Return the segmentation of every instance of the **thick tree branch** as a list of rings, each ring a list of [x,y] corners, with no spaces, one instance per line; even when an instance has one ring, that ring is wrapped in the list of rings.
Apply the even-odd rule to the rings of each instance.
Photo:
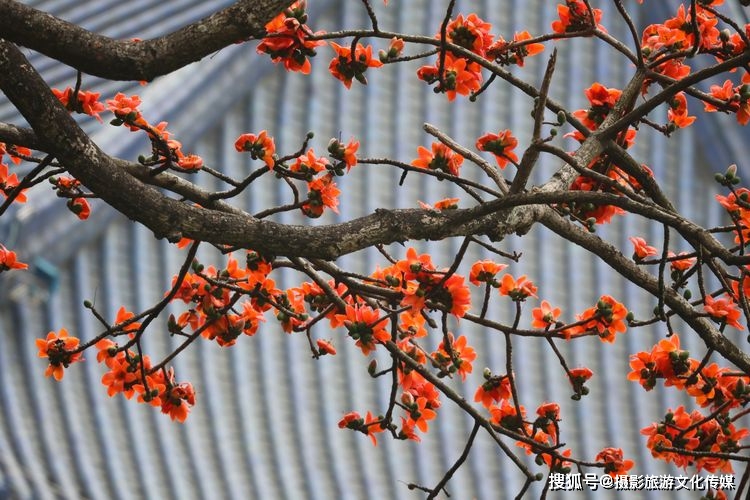
[[[676,291],[668,287],[660,288],[658,279],[642,269],[631,260],[627,258],[616,248],[595,235],[578,228],[555,213],[550,209],[540,217],[540,223],[564,238],[584,248],[597,256],[629,281],[635,284],[657,297],[662,293],[665,304],[679,315],[703,340],[708,347],[715,350],[745,373],[750,373],[750,357],[720,332],[709,319],[701,315]]]
[[[113,80],[149,80],[172,72],[223,48],[252,37],[261,37],[265,32],[264,25],[290,4],[292,0],[242,0],[227,8],[160,38],[135,42],[131,40],[116,40],[90,32],[78,26],[18,2],[10,0],[0,0],[0,37],[49,56],[85,73]]]

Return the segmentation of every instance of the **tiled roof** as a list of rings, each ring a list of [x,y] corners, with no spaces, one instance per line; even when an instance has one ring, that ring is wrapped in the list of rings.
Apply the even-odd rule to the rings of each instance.
[[[174,364],[179,378],[193,381],[199,401],[185,425],[175,424],[157,411],[118,397],[110,399],[99,381],[103,370],[91,359],[68,370],[61,384],[45,378],[32,339],[64,326],[83,339],[93,338],[101,328],[81,303],[88,298],[109,319],[122,303],[132,310],[145,310],[168,289],[182,253],[102,206],[95,206],[94,220],[81,224],[55,200],[35,203],[4,229],[7,243],[30,257],[35,269],[0,281],[0,498],[170,498],[181,499],[417,498],[403,483],[435,484],[460,453],[471,424],[445,400],[431,432],[419,445],[382,438],[375,449],[363,435],[338,429],[336,423],[345,412],[384,409],[390,385],[368,377],[361,353],[338,332],[320,333],[335,340],[340,355],[312,361],[305,336],[283,334],[270,318],[257,335],[227,350],[205,342],[185,351]],[[148,117],[170,120],[170,128],[186,147],[226,174],[241,175],[251,165],[231,147],[238,134],[267,128],[277,138],[279,150],[295,151],[307,130],[316,132],[315,148],[323,148],[330,137],[359,137],[363,155],[392,156],[408,162],[425,139],[420,124],[429,120],[466,145],[488,129],[527,130],[529,104],[519,94],[498,88],[473,104],[461,100],[450,106],[414,78],[413,67],[387,68],[370,76],[371,85],[346,91],[327,74],[328,48],[322,48],[310,76],[288,75],[256,56],[252,45],[228,48],[192,67],[139,89],[137,84],[96,84],[104,95],[120,90],[142,93]],[[664,333],[643,329],[627,334],[613,347],[593,340],[560,345],[573,365],[585,364],[596,372],[591,395],[578,404],[561,400],[567,444],[590,459],[605,445],[623,446],[645,474],[668,470],[650,459],[637,432],[655,414],[678,401],[669,392],[644,396],[640,388],[623,380],[629,355]],[[522,265],[513,268],[528,274],[546,298],[569,311],[584,310],[605,290],[645,315],[654,305],[633,287],[612,279],[608,269],[578,248],[562,244],[547,231],[536,228],[522,240],[510,236],[501,245],[505,251],[523,251]],[[720,214],[708,197],[712,173],[725,165],[719,154],[734,155],[698,147],[700,133],[688,128],[669,142],[652,133],[636,150],[693,220],[708,224]],[[110,36],[143,38],[162,33],[230,2],[176,0],[113,2],[49,1],[32,4]],[[342,213],[356,217],[382,205],[415,206],[417,200],[432,202],[455,193],[449,185],[411,177],[394,193],[399,174],[382,168],[359,167],[343,180]],[[512,498],[521,488],[521,477],[488,440],[480,439],[466,464],[448,487],[454,498]],[[614,87],[623,81],[628,69],[607,63],[612,54],[575,40],[570,51],[562,47],[555,80],[570,82],[555,98],[582,107],[581,89],[598,79]],[[528,408],[569,389],[550,349],[521,338],[515,346],[515,365]],[[482,15],[508,34],[524,26],[541,32],[555,16],[555,2],[515,0],[490,10],[491,2],[476,2]],[[443,16],[443,3],[412,0],[379,8],[382,24],[431,34]],[[504,370],[504,346],[494,334],[463,323],[452,325],[470,338],[479,353],[470,382],[457,388],[469,400],[485,366]],[[366,22],[360,2],[312,2],[311,26],[327,30],[343,23],[363,26]],[[138,143],[123,130],[91,125],[92,134],[106,151],[133,158],[138,154]],[[601,232],[626,247],[626,235],[641,234],[657,241],[659,231],[629,216]],[[284,199],[284,193],[270,183],[237,201],[254,212]],[[145,347],[157,358],[179,343],[157,329],[149,333]],[[340,263],[366,273],[382,262],[373,251],[343,258]],[[65,86],[73,73],[32,56],[53,85]],[[437,251],[447,267],[456,243],[420,245]],[[543,68],[531,60],[520,74],[536,82]],[[296,286],[300,277],[281,273],[278,287]],[[553,171],[555,161],[540,165],[537,181]],[[0,119],[9,120],[13,111],[0,103]],[[492,318],[509,319],[500,303]],[[474,249],[467,260],[489,257]],[[688,348],[700,344],[686,338]]]

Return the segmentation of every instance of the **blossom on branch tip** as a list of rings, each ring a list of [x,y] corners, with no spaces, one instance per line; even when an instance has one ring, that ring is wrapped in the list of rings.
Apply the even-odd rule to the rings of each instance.
[[[383,66],[382,62],[372,57],[372,46],[364,47],[358,43],[355,49],[354,58],[351,54],[351,47],[341,46],[334,42],[330,42],[331,47],[335,50],[336,55],[329,65],[329,70],[333,76],[340,80],[348,90],[351,86],[352,80],[355,79],[363,84],[367,85],[367,80],[364,75],[367,69],[371,67],[375,68]]]
[[[420,145],[417,150],[419,157],[411,162],[411,165],[417,167],[429,170],[434,170],[441,171],[458,177],[460,167],[463,162],[464,157],[456,153],[443,143],[435,142],[431,146],[431,151]]]
[[[508,296],[515,301],[524,301],[528,296],[536,297],[537,287],[524,275],[520,276],[517,280],[510,274],[506,274],[501,278],[499,291],[500,295]]]
[[[106,109],[103,103],[99,102],[100,93],[90,92],[79,90],[76,95],[77,99],[76,102],[72,102],[74,90],[68,86],[64,91],[55,88],[51,89],[53,93],[69,111],[83,113],[93,117],[100,122],[103,122],[99,114]]]
[[[338,196],[340,192],[331,174],[327,174],[308,182],[308,199],[301,207],[302,212],[307,216],[313,218],[321,217],[325,207],[330,208],[333,212],[338,213]]]
[[[68,200],[67,205],[68,209],[72,212],[81,220],[86,220],[90,215],[91,211],[90,206],[88,202],[85,198],[77,197]]]
[[[45,339],[36,339],[36,345],[39,350],[38,357],[49,359],[49,364],[45,372],[45,376],[51,376],[58,381],[62,380],[64,373],[64,369],[73,363],[84,360],[82,352],[73,352],[78,348],[80,341],[77,337],[70,336],[65,328],[62,328],[59,333],[49,332]]]
[[[289,71],[294,71],[309,74],[311,70],[310,58],[316,55],[315,48],[326,43],[321,40],[310,40],[311,35],[319,36],[324,32],[312,33],[310,29],[305,23],[307,19],[306,8],[306,1],[297,1],[265,25],[266,35],[256,49],[259,54],[268,54],[274,63],[283,62],[285,68]]]
[[[116,118],[119,120],[118,124],[126,123],[132,131],[139,130],[139,126],[144,126],[148,125],[138,109],[141,104],[141,100],[139,96],[135,95],[128,97],[122,93],[117,93],[114,98],[106,101],[108,109],[115,114]]]
[[[518,144],[517,140],[512,134],[510,130],[504,130],[496,134],[488,133],[480,137],[477,141],[475,146],[481,151],[491,152],[495,157],[500,168],[503,169],[509,161],[515,164],[518,162],[518,157],[513,151]]]
[[[419,68],[417,72],[418,78],[429,84],[439,82],[439,85],[433,90],[437,93],[445,93],[449,101],[453,101],[457,94],[464,95],[468,95],[480,89],[482,80],[481,69],[481,65],[461,57],[453,55],[451,52],[446,52],[444,60],[442,80],[439,73],[439,62],[431,66],[426,65]]]
[[[337,353],[336,349],[330,341],[322,339],[319,339],[315,342],[320,355],[336,355]]]
[[[488,283],[494,286],[500,286],[495,279],[495,276],[508,266],[505,264],[501,264],[488,260],[481,261],[478,261],[473,264],[470,271],[469,278],[470,283],[478,286],[482,283]]]
[[[487,57],[494,60],[502,65],[510,65],[514,64],[520,67],[524,67],[525,58],[536,55],[544,51],[544,45],[541,43],[522,43],[533,38],[528,31],[523,31],[519,33],[515,33],[512,42],[507,42],[501,37],[490,46],[487,51]]]
[[[426,210],[438,211],[447,210],[453,210],[458,209],[459,198],[444,198],[446,199],[440,200],[432,205],[430,205],[421,201],[418,201],[420,207]]]
[[[633,467],[634,463],[632,460],[624,460],[622,449],[609,447],[602,450],[596,457],[596,461],[601,461],[605,464],[604,471],[607,474],[613,477],[625,474]]]
[[[655,247],[647,245],[646,241],[641,237],[630,237],[629,240],[633,244],[634,248],[633,259],[637,262],[642,260],[650,256],[657,255],[657,250]]]
[[[337,314],[336,319],[342,323],[347,330],[350,337],[356,340],[356,344],[362,351],[366,355],[375,350],[376,344],[391,340],[391,336],[385,328],[387,320],[381,319],[379,311],[365,305],[357,306],[347,306],[344,314]]]
[[[328,151],[331,157],[347,166],[347,172],[354,166],[357,164],[357,158],[356,153],[359,147],[359,142],[353,139],[349,141],[349,143],[345,145],[340,141],[332,138],[328,145]],[[343,174],[343,170],[340,174],[337,170],[337,175]]]
[[[486,22],[473,13],[465,17],[461,13],[447,24],[446,29],[446,37],[448,42],[455,44],[484,57],[493,40],[493,36],[490,32],[492,25]],[[439,32],[437,37],[440,37]]]
[[[28,269],[28,264],[18,261],[17,258],[16,253],[9,250],[4,246],[0,243],[0,272],[6,271],[14,269]]]
[[[276,150],[273,138],[269,136],[264,129],[257,135],[248,133],[240,135],[234,144],[235,148],[238,152],[250,152],[251,159],[260,159],[264,161],[269,169],[273,169],[275,162],[274,155]]]
[[[502,400],[507,400],[511,398],[512,394],[509,377],[505,376],[501,377],[495,376],[496,377],[490,376],[483,384],[478,387],[474,395],[474,401],[483,403],[481,404],[488,408],[494,403],[496,403]]]
[[[721,323],[724,323],[740,330],[745,330],[739,320],[743,316],[735,301],[727,293],[724,296],[717,298],[707,295],[704,300],[704,309],[711,317]]]
[[[595,28],[603,31],[603,27],[599,23],[603,14],[601,9],[592,9],[590,14],[587,4],[580,0],[565,0],[565,4],[557,4],[557,10],[559,19],[552,22],[552,30],[556,33],[563,33],[587,30]],[[593,13],[593,20],[591,14],[591,13]]]
[[[540,328],[545,329],[556,324],[561,312],[560,308],[552,308],[548,301],[543,300],[538,308],[533,308],[532,313],[533,319],[531,325],[534,328]]]
[[[0,162],[0,193],[7,197],[11,197],[20,183],[16,173],[10,174],[8,165]],[[20,203],[25,203],[27,199],[25,193],[27,189],[23,189],[20,193],[16,194],[14,201]]]

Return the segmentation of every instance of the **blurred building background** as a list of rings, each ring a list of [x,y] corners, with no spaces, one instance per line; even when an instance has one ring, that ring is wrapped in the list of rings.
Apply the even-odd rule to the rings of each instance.
[[[422,498],[405,486],[409,481],[433,487],[459,455],[472,424],[446,400],[422,444],[381,438],[376,449],[359,433],[339,430],[336,424],[345,412],[385,409],[389,384],[369,379],[362,355],[341,332],[323,332],[337,344],[339,355],[312,361],[305,336],[283,334],[270,319],[254,338],[243,338],[230,350],[201,341],[176,359],[177,379],[193,381],[199,401],[183,426],[154,410],[119,397],[109,399],[100,381],[103,371],[93,359],[70,368],[61,384],[44,378],[44,362],[38,359],[34,339],[63,326],[82,339],[94,338],[101,327],[81,303],[88,298],[110,320],[121,305],[138,312],[150,306],[167,291],[184,254],[97,202],[90,220],[82,224],[64,207],[65,201],[42,195],[0,219],[0,240],[31,265],[31,271],[0,274],[0,498],[37,499],[225,498],[230,499]],[[496,84],[474,104],[460,97],[451,105],[414,76],[419,63],[395,65],[368,72],[369,85],[346,90],[327,73],[332,50],[321,47],[311,75],[288,74],[246,44],[226,48],[203,61],[145,86],[85,78],[84,83],[108,98],[118,91],[141,94],[149,121],[166,120],[186,151],[197,153],[212,167],[239,178],[250,170],[249,157],[235,153],[232,143],[242,132],[270,131],[282,152],[296,151],[308,130],[316,134],[312,145],[322,153],[330,137],[359,138],[361,157],[390,157],[407,162],[416,157],[416,147],[432,142],[421,129],[428,121],[470,148],[481,134],[511,128],[524,145],[529,136],[531,103],[521,92]],[[658,328],[631,330],[611,346],[593,339],[561,345],[572,367],[586,365],[595,372],[590,395],[578,403],[568,400],[569,385],[553,353],[541,342],[517,341],[514,361],[523,400],[529,411],[552,399],[562,404],[563,438],[577,455],[592,459],[603,446],[622,447],[636,463],[635,474],[677,473],[651,458],[638,431],[681,402],[674,393],[658,389],[646,395],[638,385],[626,381],[629,354],[648,348],[666,332]],[[643,129],[633,155],[650,166],[680,209],[698,224],[717,224],[722,219],[712,175],[745,158],[747,134],[734,125],[734,116],[702,115],[694,127],[677,132],[670,141]],[[590,306],[606,291],[644,318],[655,303],[638,289],[616,278],[606,265],[537,226],[525,238],[508,237],[499,247],[524,254],[510,272],[527,274],[539,287],[539,295],[565,310],[566,319]],[[30,1],[24,2],[114,38],[156,37],[232,3],[224,0]],[[551,96],[575,109],[588,106],[582,91],[597,80],[607,86],[621,86],[633,69],[610,49],[583,39],[552,44],[515,73],[531,83],[539,82],[552,45],[560,48]],[[395,188],[401,172],[382,166],[359,166],[340,181],[342,219],[370,213],[378,206],[412,207],[459,194],[446,183],[410,175],[402,188]],[[454,498],[511,499],[521,489],[521,474],[483,437],[448,487]],[[508,40],[515,31],[546,32],[556,16],[556,1],[458,1],[456,12],[476,12]],[[448,2],[392,0],[387,8],[374,1],[382,29],[435,34]],[[498,334],[463,323],[454,326],[479,352],[472,378],[456,388],[471,399],[485,366],[504,372],[504,343]],[[310,26],[317,31],[369,25],[360,1],[310,0]],[[89,121],[84,124],[103,151],[132,160],[145,149],[137,134]],[[628,235],[640,235],[660,245],[661,229],[627,215],[599,232],[629,253]],[[235,201],[251,212],[289,201],[285,190],[270,184]],[[74,72],[27,50],[29,58],[54,87],[73,85]],[[674,14],[675,2],[651,2],[641,8],[630,2],[639,27]],[[340,259],[341,265],[364,273],[385,264],[377,253],[368,251]],[[146,348],[155,360],[179,343],[157,328],[147,335]],[[414,245],[434,253],[437,266],[449,266],[458,241]],[[610,2],[601,2],[606,26],[612,35],[627,41],[630,37]],[[533,180],[542,183],[559,165],[545,157]],[[12,107],[0,97],[0,120],[20,123]],[[509,303],[497,300],[490,317],[508,321]],[[302,277],[282,273],[276,277],[280,288],[298,285]],[[559,498],[610,498],[601,492],[559,494]],[[682,338],[688,349],[701,353],[701,342],[685,331]],[[492,256],[474,247],[466,262]],[[483,179],[466,164],[461,175]],[[220,258],[208,252],[200,255],[209,262]],[[291,222],[297,214],[285,214],[280,220]]]

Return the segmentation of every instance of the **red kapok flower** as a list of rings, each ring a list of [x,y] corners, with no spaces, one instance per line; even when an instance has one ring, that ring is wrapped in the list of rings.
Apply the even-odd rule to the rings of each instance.
[[[622,449],[617,449],[609,447],[604,449],[596,456],[596,460],[604,462],[605,465],[604,472],[613,477],[619,475],[626,474],[633,467],[634,463],[632,460],[624,460]]]
[[[744,330],[744,327],[737,321],[741,318],[742,314],[737,305],[730,296],[726,294],[719,298],[715,298],[709,295],[706,296],[704,302],[704,309],[710,316],[718,321],[734,327],[740,330]]]
[[[106,109],[103,103],[97,101],[101,93],[88,92],[80,90],[77,93],[77,101],[74,103],[70,101],[73,96],[73,89],[68,86],[65,90],[61,91],[55,88],[51,89],[53,93],[69,111],[82,113],[95,117],[99,122],[103,122],[98,113]]]
[[[469,281],[473,284],[478,286],[481,283],[496,283],[495,276],[501,271],[507,267],[507,265],[498,263],[488,260],[482,260],[474,263],[471,268],[469,276]]]
[[[509,274],[505,274],[502,278],[499,290],[501,295],[508,296],[515,301],[522,301],[531,296],[536,297],[537,287],[523,275],[516,280]]]
[[[655,247],[647,245],[645,239],[638,237],[630,237],[629,239],[634,246],[634,250],[633,259],[639,261],[644,259],[650,256],[657,255],[657,250]]]
[[[431,146],[431,151],[422,146],[418,146],[418,153],[419,157],[411,162],[411,165],[421,168],[431,170],[439,170],[455,176],[459,176],[459,169],[464,160],[463,156],[457,154],[443,143],[435,142]]]
[[[36,344],[39,349],[38,356],[49,360],[49,365],[45,372],[45,376],[53,376],[58,382],[64,377],[64,368],[75,362],[83,361],[82,352],[73,353],[78,347],[80,342],[77,337],[70,336],[64,327],[58,334],[54,332],[49,332],[45,339],[37,339]]]
[[[273,169],[275,162],[274,158],[275,146],[273,138],[269,136],[264,129],[258,135],[247,133],[240,136],[235,143],[235,148],[238,152],[249,151],[252,159],[261,159],[265,162],[269,169]]]
[[[532,314],[533,318],[531,326],[535,328],[541,328],[545,329],[555,324],[561,312],[560,308],[552,308],[548,301],[543,300],[538,308],[532,309]]]
[[[17,260],[15,252],[10,251],[5,248],[1,243],[0,246],[0,272],[1,272],[13,269],[27,269],[28,265]]]
[[[518,144],[517,139],[512,134],[510,130],[505,130],[496,134],[488,133],[480,137],[476,142],[476,146],[479,150],[492,153],[496,159],[500,168],[505,168],[508,162],[517,163],[519,159],[513,151]]]
[[[372,57],[372,46],[363,47],[359,42],[355,49],[354,59],[351,55],[351,47],[341,46],[334,42],[329,43],[336,53],[336,57],[331,62],[329,66],[329,70],[333,76],[343,82],[347,89],[351,87],[352,80],[355,79],[361,83],[367,85],[367,80],[364,75],[367,69],[371,67],[379,67],[383,65],[382,62]]]

